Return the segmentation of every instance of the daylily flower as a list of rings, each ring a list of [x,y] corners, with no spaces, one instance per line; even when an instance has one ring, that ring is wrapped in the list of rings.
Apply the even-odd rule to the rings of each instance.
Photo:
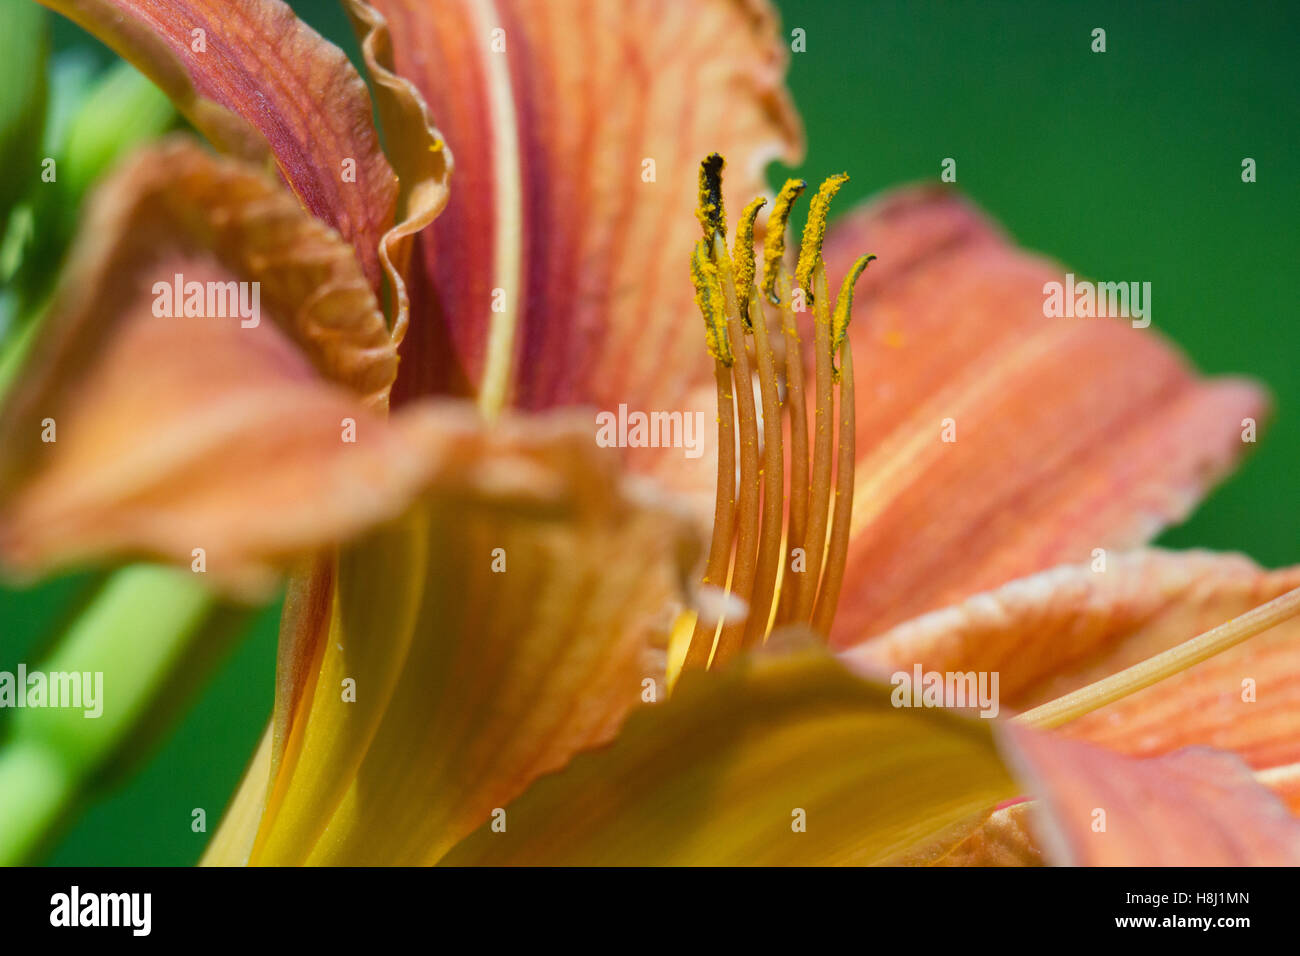
[[[1241,452],[1241,421],[1262,417],[1267,400],[1250,382],[1201,380],[1158,335],[1110,320],[1044,319],[1041,288],[1059,269],[1023,252],[951,192],[912,189],[877,201],[826,228],[837,176],[816,194],[795,262],[785,257],[786,220],[802,184],[786,183],[763,230],[750,202],[728,248],[726,209],[761,193],[767,161],[798,162],[803,135],[782,83],[784,57],[772,15],[761,2],[710,0],[689,5],[350,1],[385,134],[381,151],[364,85],[346,59],[276,2],[50,1],[150,74],[228,159],[175,140],[136,156],[99,192],[38,345],[0,416],[0,558],[29,574],[93,558],[145,556],[187,564],[227,592],[253,598],[290,566],[273,720],[207,856],[208,863],[540,863],[1029,862],[1296,862],[1300,830],[1269,785],[1294,800],[1297,570],[1264,573],[1242,558],[1140,551],[1120,556],[1184,514]],[[600,450],[588,411],[618,407],[717,414],[719,442],[696,462],[664,449]],[[880,677],[912,668],[999,671],[1011,724],[895,705]],[[263,321],[158,315],[157,282],[259,283]],[[712,536],[700,583],[684,607],[678,583],[696,570],[692,539]],[[699,220],[684,205],[699,186]]]

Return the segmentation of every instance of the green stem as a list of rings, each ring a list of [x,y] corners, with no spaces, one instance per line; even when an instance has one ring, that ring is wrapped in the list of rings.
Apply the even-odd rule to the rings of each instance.
[[[16,865],[29,858],[46,833],[50,833],[69,810],[76,792],[76,786],[67,767],[57,755],[36,741],[13,741],[0,752],[0,865]]]
[[[46,843],[89,790],[102,788],[124,773],[168,725],[229,642],[245,614],[223,606],[188,572],[139,564],[116,571],[46,659],[28,671],[102,674],[102,713],[94,718],[84,708],[30,707],[14,711],[7,743],[0,750],[0,866],[30,860]]]

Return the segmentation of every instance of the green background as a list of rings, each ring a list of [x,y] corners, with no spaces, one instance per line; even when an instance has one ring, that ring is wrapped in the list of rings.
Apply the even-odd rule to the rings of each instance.
[[[1292,481],[1300,460],[1300,378],[1294,370],[1300,339],[1294,283],[1300,258],[1298,163],[1300,159],[1300,89],[1296,68],[1297,6],[1235,3],[881,3],[787,0],[781,4],[785,31],[805,29],[807,50],[791,56],[790,84],[806,125],[810,151],[801,172],[812,181],[844,169],[854,177],[841,193],[840,208],[891,185],[938,178],[943,157],[957,159],[958,184],[1026,246],[1058,258],[1082,275],[1150,280],[1159,303],[1152,326],[1173,338],[1206,373],[1248,373],[1272,388],[1276,414],[1255,455],[1184,524],[1161,538],[1169,546],[1242,550],[1269,566],[1300,560],[1300,522]],[[206,836],[190,832],[190,809],[204,806],[213,828],[270,711],[278,608],[266,608],[177,730],[129,783],[91,807],[56,845],[47,861],[62,864],[188,864],[198,859]],[[84,575],[47,583],[32,591],[0,591],[0,670],[30,660],[89,580]],[[300,15],[358,59],[345,19],[332,1],[294,2]],[[107,63],[111,54],[62,21],[54,30],[55,51],[80,50]],[[1241,182],[1242,158],[1257,160],[1257,183]],[[1106,29],[1106,53],[1090,51],[1094,27]]]

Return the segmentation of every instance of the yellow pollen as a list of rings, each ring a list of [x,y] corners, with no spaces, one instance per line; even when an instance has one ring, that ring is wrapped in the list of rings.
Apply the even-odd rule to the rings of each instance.
[[[707,348],[713,358],[729,368],[734,361],[726,329],[726,309],[717,266],[710,255],[708,243],[700,239],[694,250],[691,263],[692,278],[696,289],[696,299],[705,323]]]
[[[701,162],[699,177],[699,192],[697,214],[706,240],[711,240],[716,233],[726,234],[726,219],[721,187],[721,174],[726,162],[721,155],[715,152],[711,154]]]
[[[839,369],[834,366],[834,359],[839,352],[846,338],[849,322],[851,317],[854,289],[856,282],[869,263],[875,259],[875,255],[864,255],[856,261],[844,279],[834,310],[831,323],[832,372],[835,382],[839,380]]]
[[[780,267],[785,255],[785,232],[793,203],[808,186],[805,180],[787,179],[776,198],[773,209],[769,217],[765,234],[763,292],[767,299],[774,304],[780,304],[780,299],[776,291],[776,284]]]
[[[830,202],[843,184],[850,179],[846,172],[826,178],[811,202],[808,217],[802,237],[796,275],[798,286],[804,290],[807,301],[814,301],[811,286],[812,274],[820,255],[826,229]]]
[[[742,319],[747,330],[752,332],[752,321],[749,312],[749,305],[754,283],[756,268],[754,246],[754,236],[755,220],[759,211],[767,202],[763,197],[757,197],[748,204],[742,212],[738,223],[733,255],[734,278]]]

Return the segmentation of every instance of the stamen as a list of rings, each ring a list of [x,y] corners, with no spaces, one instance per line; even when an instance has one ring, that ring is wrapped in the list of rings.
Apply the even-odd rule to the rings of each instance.
[[[705,243],[701,240],[697,245],[692,261],[693,275],[696,279],[697,299],[705,318],[710,352],[715,357],[715,379],[717,390],[718,462],[713,533],[702,585],[725,589],[730,565],[735,523],[735,410],[731,388],[731,355],[726,333],[723,299],[716,268],[711,261]],[[683,670],[707,667],[713,648],[716,623],[701,616],[696,621],[683,664]]]
[[[854,284],[875,256],[867,255],[858,259],[845,279],[835,306],[831,327],[833,375],[839,383],[840,434],[837,449],[836,486],[833,523],[825,563],[825,570],[813,616],[813,630],[829,637],[842,586],[850,535],[856,459],[855,450],[855,400],[851,349],[844,349],[851,312]],[[834,368],[834,356],[840,354],[840,368]]]
[[[763,293],[772,304],[779,304],[781,300],[776,293],[777,276],[783,268],[785,251],[785,232],[793,202],[802,194],[807,184],[805,180],[787,179],[777,196],[767,223],[764,248],[764,272]]]
[[[723,157],[716,152],[711,154],[702,161],[699,176],[699,195],[697,215],[703,229],[705,240],[711,242],[716,234],[726,235],[725,212],[721,188],[721,174],[725,164]]]
[[[1257,781],[1271,789],[1292,789],[1300,785],[1300,763],[1292,763],[1285,765],[1278,766],[1255,771],[1254,776]]]
[[[840,188],[849,178],[846,172],[826,178],[811,202],[809,212],[802,238],[796,273],[796,280],[810,301],[813,300],[812,275],[821,257],[821,250],[827,225],[827,217],[830,203]]]
[[[730,261],[723,233],[718,231],[713,240],[713,262],[718,268],[726,304],[727,328],[732,343],[734,395],[738,412],[740,454],[739,491],[737,499],[737,541],[730,590],[752,607],[759,533],[759,497],[761,477],[756,414],[751,372]],[[724,664],[741,650],[745,625],[744,620],[724,622],[713,657],[713,664]]]
[[[856,261],[844,279],[831,320],[831,341],[833,374],[838,382],[840,372],[834,368],[834,356],[840,353],[847,336],[848,325],[851,317],[854,289],[856,282],[869,263],[876,259],[876,255],[864,255]]]
[[[819,256],[811,277],[815,293],[814,303],[815,397],[813,452],[808,532],[806,537],[805,554],[806,569],[799,583],[795,607],[794,621],[810,623],[820,577],[827,529],[832,473],[832,450],[833,381],[831,372],[830,317],[824,267]]]
[[[765,636],[770,616],[780,559],[785,507],[781,411],[778,397],[774,357],[768,343],[766,322],[761,314],[753,329],[763,415],[764,444],[763,453],[763,482],[762,527],[753,592],[742,645],[747,648],[760,644]],[[753,309],[758,310],[758,299],[751,280],[749,287]]]
[[[735,280],[742,318],[747,331],[752,331],[753,327],[750,312],[750,302],[752,297],[755,274],[754,231],[756,217],[760,209],[766,205],[766,199],[758,196],[748,204],[742,212],[737,228],[736,240],[733,245],[733,256]]]
[[[807,184],[789,179],[779,194],[766,228],[762,293],[779,310],[791,451],[788,519],[786,501],[783,407],[778,376],[778,352],[768,334],[775,326],[761,308],[755,282],[754,234],[756,217],[766,202],[759,197],[744,208],[729,255],[721,195],[722,158],[714,153],[701,163],[698,215],[706,236],[696,247],[691,266],[709,349],[715,360],[719,444],[714,529],[702,585],[726,589],[727,596],[744,602],[745,617],[724,611],[720,623],[713,614],[685,615],[673,640],[683,670],[724,664],[743,649],[762,643],[774,623],[809,622],[828,635],[840,593],[849,538],[854,476],[854,399],[851,355],[845,348],[855,282],[873,256],[860,259],[846,279],[832,314],[821,248],[829,202],[847,176],[828,178],[813,201],[798,264],[807,302],[815,303],[815,438],[810,462],[803,359],[789,273],[784,263],[785,230],[793,203]],[[762,454],[747,334],[751,334],[763,420]],[[781,561],[788,548],[804,548],[803,572],[797,575]],[[837,444],[832,431],[836,382],[840,383],[840,436]],[[833,521],[830,502],[832,477],[836,488]]]
[[[1041,728],[1056,727],[1153,685],[1300,614],[1300,588],[1296,588],[1244,614],[1135,665],[1019,715],[1012,720]]]
[[[782,258],[777,258],[774,288],[779,290],[784,304],[779,307],[785,341],[785,368],[786,404],[789,409],[790,453],[789,529],[783,555],[783,572],[776,624],[784,624],[793,620],[796,601],[803,575],[796,575],[790,562],[794,549],[805,549],[809,501],[809,451],[807,411],[804,393],[802,348],[794,312],[790,302],[791,280]],[[770,277],[765,275],[765,286]],[[773,228],[769,219],[768,229]]]

